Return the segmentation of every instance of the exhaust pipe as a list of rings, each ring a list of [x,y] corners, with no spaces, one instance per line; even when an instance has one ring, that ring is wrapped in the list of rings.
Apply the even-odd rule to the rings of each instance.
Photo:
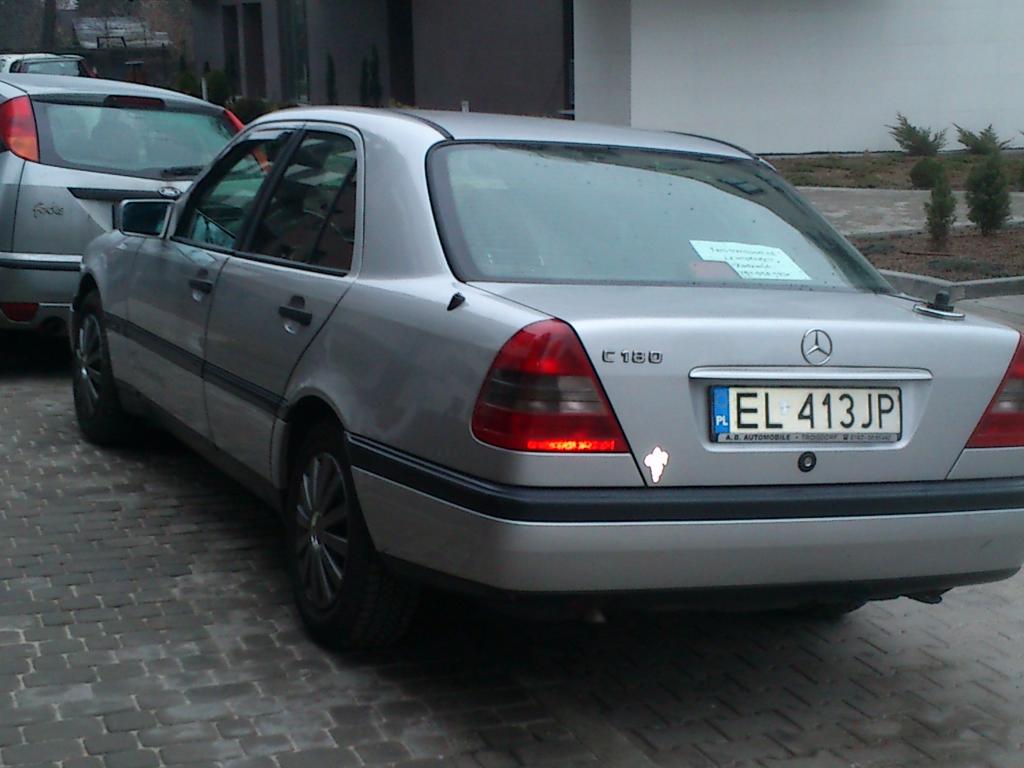
[[[943,596],[947,590],[939,591],[916,593],[904,595],[908,598],[924,604],[933,605],[940,604],[943,600]]]

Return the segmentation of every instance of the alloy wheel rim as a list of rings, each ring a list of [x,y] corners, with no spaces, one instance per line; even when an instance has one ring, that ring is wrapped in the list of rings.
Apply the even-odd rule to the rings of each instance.
[[[330,454],[325,452],[312,456],[303,473],[296,511],[297,532],[294,544],[299,576],[306,599],[315,609],[323,611],[333,606],[343,583],[345,563],[347,559],[349,535],[348,526],[348,495],[343,472],[337,460]]]
[[[99,322],[95,315],[89,314],[83,320],[77,334],[76,355],[77,382],[80,398],[90,415],[96,411],[100,397],[102,384],[102,358],[101,335]]]

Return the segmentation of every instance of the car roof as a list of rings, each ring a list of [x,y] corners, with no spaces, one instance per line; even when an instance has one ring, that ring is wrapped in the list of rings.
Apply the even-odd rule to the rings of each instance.
[[[257,119],[256,124],[286,120],[292,121],[353,122],[358,125],[359,115],[373,114],[379,117],[389,116],[398,124],[407,125],[411,119],[434,131],[440,140],[473,141],[500,141],[550,143],[573,143],[677,151],[747,159],[753,157],[752,153],[729,143],[694,134],[647,130],[560,119],[450,111],[375,109],[348,107],[303,107],[272,113]]]
[[[0,77],[0,98],[14,95],[14,91],[31,96],[56,95],[93,94],[107,96],[133,96],[158,98],[181,105],[191,105],[212,110],[221,109],[215,105],[197,98],[175,91],[127,82],[95,78],[55,75],[2,73]]]
[[[24,53],[4,53],[0,54],[0,59],[14,58],[21,59],[35,58],[38,59],[49,59],[53,58],[62,59],[82,59],[81,55],[73,54],[59,54],[40,52],[28,52]]]

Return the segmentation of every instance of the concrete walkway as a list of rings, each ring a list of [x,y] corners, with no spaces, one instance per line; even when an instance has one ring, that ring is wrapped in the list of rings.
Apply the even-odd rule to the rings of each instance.
[[[925,225],[924,203],[929,199],[927,191],[904,190],[802,187],[799,191],[845,235],[865,235],[904,231],[921,230]],[[957,307],[1024,330],[1024,294],[957,301]],[[1024,193],[1011,193],[1011,221],[1019,224],[1024,223]],[[969,224],[963,192],[958,192],[957,224]],[[920,295],[930,298],[929,291],[919,291]]]
[[[1012,326],[1024,331],[1024,295],[1013,295],[972,300],[964,300],[957,303],[957,307],[961,310],[970,313],[975,313],[996,321]]]
[[[930,192],[913,190],[864,189],[801,187],[799,191],[845,235],[860,235],[924,229],[925,224],[924,203],[928,200]],[[1024,193],[1011,193],[1012,221],[1024,223]],[[957,224],[969,224],[963,192],[957,192],[958,203]]]

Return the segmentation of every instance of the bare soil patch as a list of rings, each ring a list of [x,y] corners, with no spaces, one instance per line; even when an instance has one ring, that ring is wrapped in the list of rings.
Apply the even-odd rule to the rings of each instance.
[[[1024,275],[1024,228],[1014,227],[993,236],[985,237],[973,229],[956,230],[943,250],[937,250],[926,234],[883,237],[850,238],[850,239],[877,268],[932,276],[952,281],[959,281]]]
[[[790,183],[800,186],[895,189],[912,189],[910,170],[921,158],[909,157],[901,153],[868,152],[860,154],[825,154],[790,156],[770,156],[766,157]],[[953,190],[964,190],[967,177],[974,165],[982,161],[983,157],[962,152],[945,152],[937,157],[945,165]],[[1003,153],[1009,180],[1013,189],[1020,188],[1024,171],[1024,150],[1008,150]]]

